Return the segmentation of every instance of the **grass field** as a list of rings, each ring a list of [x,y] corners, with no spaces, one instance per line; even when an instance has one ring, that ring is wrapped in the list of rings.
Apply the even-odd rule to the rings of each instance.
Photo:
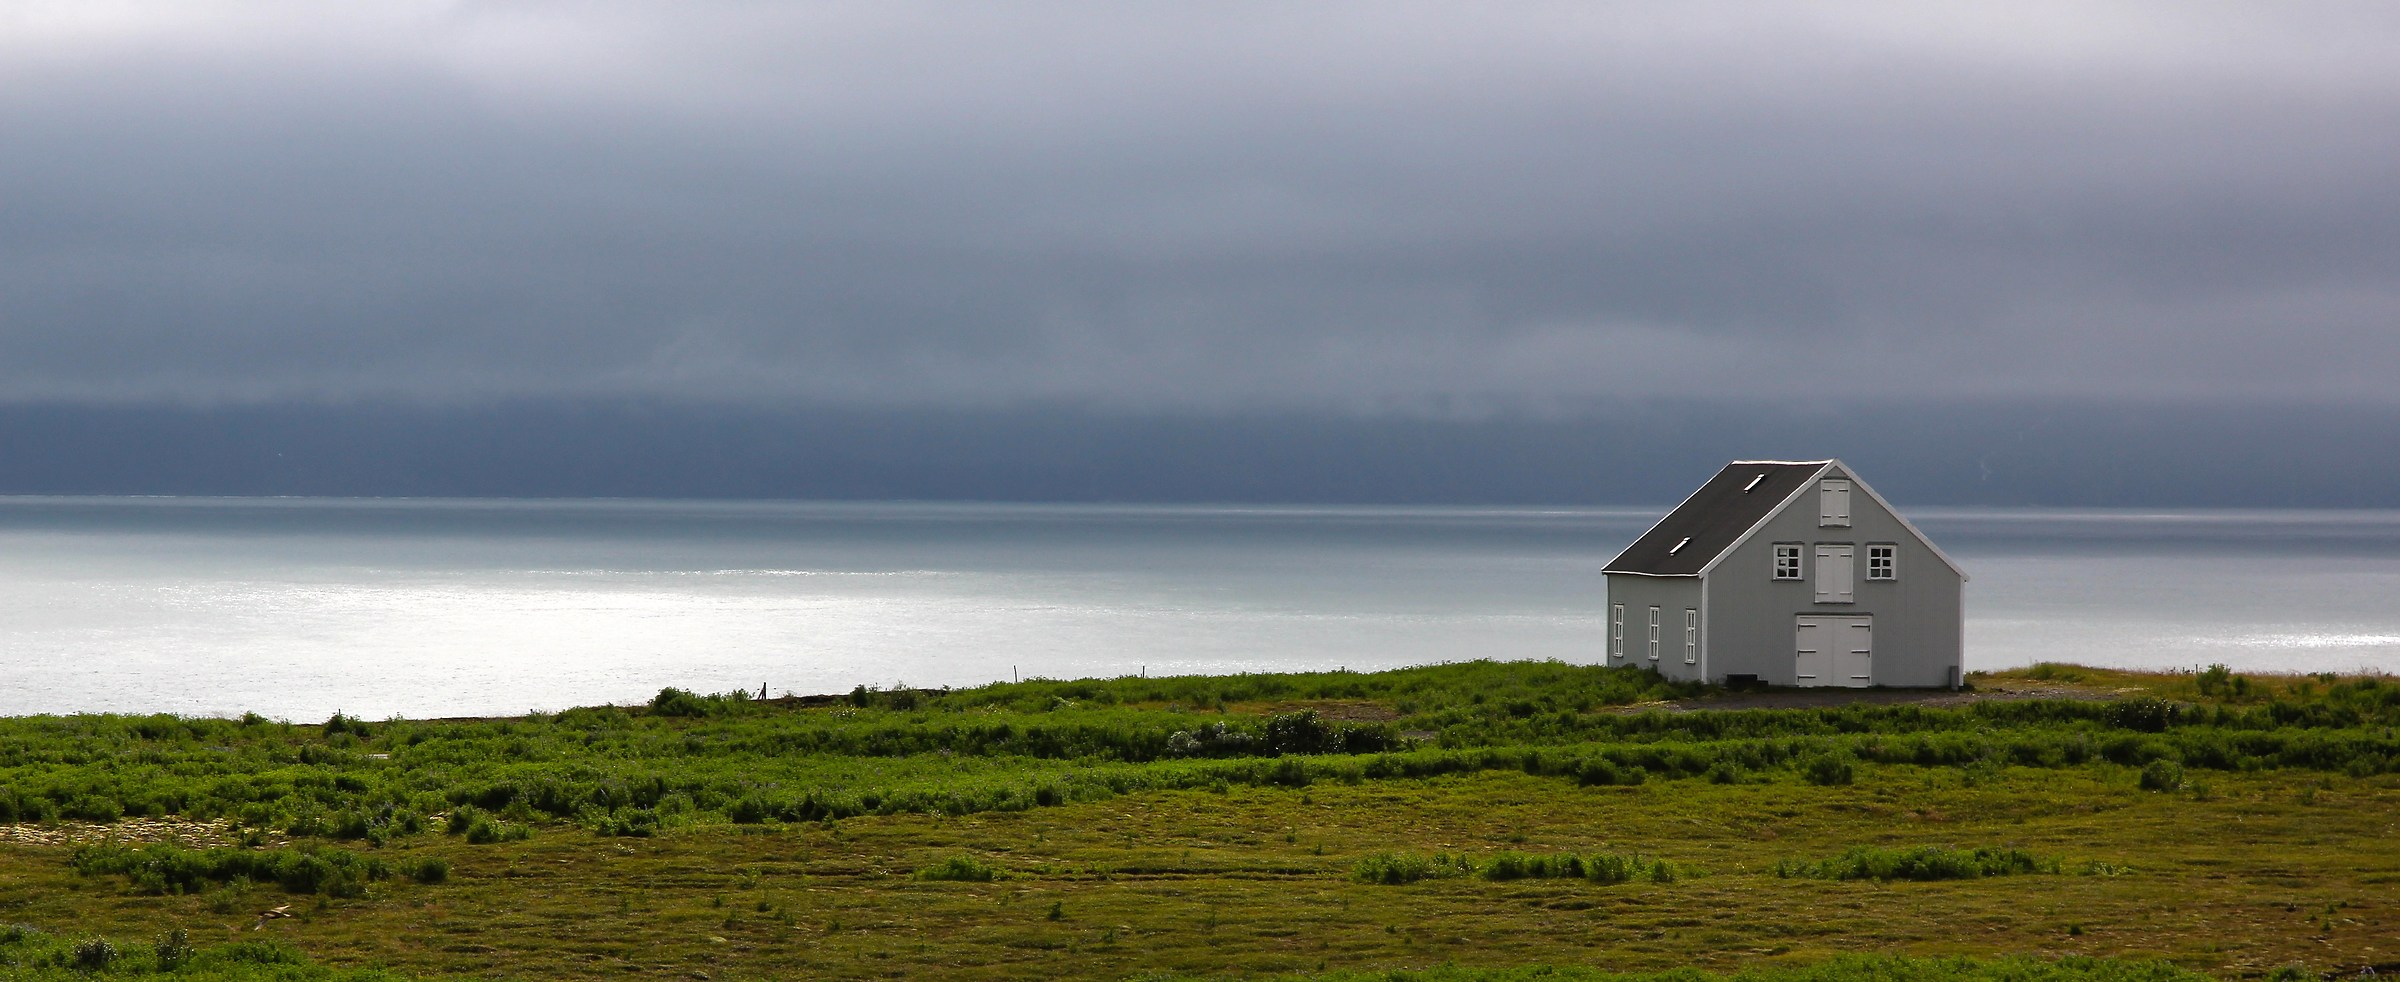
[[[1453,966],[1447,978],[1512,967],[1786,972],[1789,978],[2126,977],[2354,974],[2400,962],[2400,760],[2391,730],[2400,693],[2382,680],[2131,674],[2054,666],[1975,679],[1984,701],[1825,706],[1812,694],[1739,695],[1676,689],[1632,673],[1546,664],[1481,663],[1384,673],[1004,685],[948,694],[862,692],[825,706],[666,694],[650,712],[584,711],[528,720],[287,724],[89,717],[0,721],[0,773],[20,822],[0,831],[0,923],[0,969],[72,977],[76,944],[106,938],[121,974],[155,965],[160,939],[184,931],[191,977],[333,977],[369,965],[406,975],[983,978],[1294,974]],[[94,848],[100,841],[176,841],[273,857]],[[1584,875],[1607,856],[1645,863],[1637,876]],[[1423,877],[1382,876],[1394,860],[1425,866]]]

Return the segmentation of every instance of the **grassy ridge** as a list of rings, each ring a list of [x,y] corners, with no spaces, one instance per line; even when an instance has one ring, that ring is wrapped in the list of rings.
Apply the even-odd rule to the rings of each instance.
[[[2200,982],[2210,977],[2158,961],[2075,958],[2048,960],[2021,957],[1986,960],[1967,958],[1936,959],[1848,956],[1809,966],[1755,969],[1723,974],[1686,970],[1655,973],[1624,973],[1584,967],[1539,966],[1494,969],[1451,966],[1381,972],[1336,972],[1270,977],[1274,979],[1309,979],[1321,982],[1617,982]]]
[[[1014,683],[946,693],[858,691],[848,706],[807,709],[668,690],[651,707],[583,709],[511,720],[366,722],[338,716],[321,725],[147,716],[0,719],[0,822],[180,815],[288,834],[381,842],[448,823],[486,839],[515,835],[531,824],[567,821],[612,834],[644,835],[691,822],[815,821],[871,814],[1010,811],[1160,789],[1372,780],[1512,768],[1600,785],[1692,776],[1735,782],[1793,769],[1820,783],[1840,783],[1852,762],[1929,766],[2070,768],[2093,762],[2231,771],[2296,768],[2362,776],[2400,771],[2400,687],[2370,677],[2336,684],[2291,679],[2284,687],[2216,682],[2199,703],[2163,699],[1990,701],[1959,707],[1860,704],[1829,708],[1627,713],[1597,710],[1694,692],[1639,671],[1556,664],[1482,662],[1386,672]],[[1323,707],[1271,711],[1279,701]],[[1336,718],[1345,707],[1376,718]]]
[[[284,722],[105,716],[0,720],[0,804],[15,842],[0,842],[0,921],[42,926],[0,946],[0,975],[73,972],[72,949],[101,936],[119,952],[110,971],[137,978],[173,929],[210,944],[286,939],[257,970],[229,961],[223,977],[351,978],[341,966],[387,963],[409,973],[754,977],[1123,977],[1145,971],[1287,973],[1422,966],[1436,978],[1503,978],[1527,964],[1664,969],[1684,965],[1935,978],[1943,971],[2119,979],[2189,967],[2257,974],[2294,960],[2353,970],[2398,958],[2400,850],[2385,833],[2400,802],[2400,687],[2378,678],[2246,678],[2226,672],[2146,677],[2050,665],[1982,682],[2074,697],[1923,704],[1736,696],[1670,685],[1647,673],[1546,663],[1473,663],[1388,672],[1017,683],[948,692],[868,691],[805,704],[668,690],[650,704],[495,720]],[[161,829],[212,828],[208,844],[89,842]],[[2131,961],[1990,960],[2017,952],[2131,957]],[[1877,967],[1839,957],[1863,947],[1913,955]],[[132,822],[139,815],[201,820],[198,826]]]
[[[1658,973],[1615,973],[1577,966],[1541,966],[1494,969],[1446,965],[1423,969],[1374,972],[1333,972],[1275,977],[1330,982],[1516,982],[1520,980],[1576,980],[1580,982],[2202,982],[2210,977],[2158,961],[2079,958],[2048,960],[2021,957],[1995,960],[1843,957],[1807,967],[1752,970],[1724,975],[1687,970]],[[0,966],[10,978],[38,982],[83,982],[98,977],[139,982],[174,980],[201,982],[399,982],[435,977],[405,975],[380,969],[343,969],[320,964],[292,946],[274,941],[246,941],[196,947],[186,934],[172,933],[147,942],[118,943],[96,937],[68,938],[16,925],[0,926]],[[1151,975],[1141,976],[1153,982],[1221,977]]]
[[[295,947],[272,939],[195,946],[187,932],[171,932],[150,940],[118,942],[96,936],[61,937],[20,925],[0,925],[0,967],[8,978],[40,982],[87,982],[95,978],[208,982],[407,982],[412,977],[377,969],[345,969],[319,964]]]

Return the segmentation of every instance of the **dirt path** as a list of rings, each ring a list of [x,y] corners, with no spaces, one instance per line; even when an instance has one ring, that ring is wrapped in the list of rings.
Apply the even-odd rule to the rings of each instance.
[[[1620,712],[1635,712],[1647,709],[1665,709],[1669,711],[1826,708],[1857,704],[1902,704],[1949,707],[1994,700],[2072,699],[2113,700],[2133,691],[2081,685],[2013,681],[2006,683],[1989,683],[1962,691],[1907,689],[1781,688],[1769,690],[1725,691],[1694,699],[1662,701],[1616,708]]]

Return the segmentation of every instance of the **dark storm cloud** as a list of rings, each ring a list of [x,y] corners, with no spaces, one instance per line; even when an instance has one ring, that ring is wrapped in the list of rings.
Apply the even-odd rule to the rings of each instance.
[[[2390,403],[2400,361],[2400,205],[2388,182],[2400,149],[2400,11],[2383,5],[2015,4],[1948,10],[1921,5],[1269,4],[104,4],[0,3],[0,398],[19,401],[650,396],[924,407],[1049,402],[1164,410],[1268,407],[1402,412],[1569,411],[1614,397],[2246,399]]]

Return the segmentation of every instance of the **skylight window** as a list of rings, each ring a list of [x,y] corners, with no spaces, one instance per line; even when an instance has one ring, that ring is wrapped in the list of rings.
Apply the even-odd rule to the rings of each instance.
[[[1686,536],[1680,539],[1668,552],[1669,555],[1675,555],[1691,541],[1691,537]]]
[[[1757,487],[1764,479],[1767,475],[1763,472],[1754,476],[1743,488],[1743,493],[1748,493]]]

